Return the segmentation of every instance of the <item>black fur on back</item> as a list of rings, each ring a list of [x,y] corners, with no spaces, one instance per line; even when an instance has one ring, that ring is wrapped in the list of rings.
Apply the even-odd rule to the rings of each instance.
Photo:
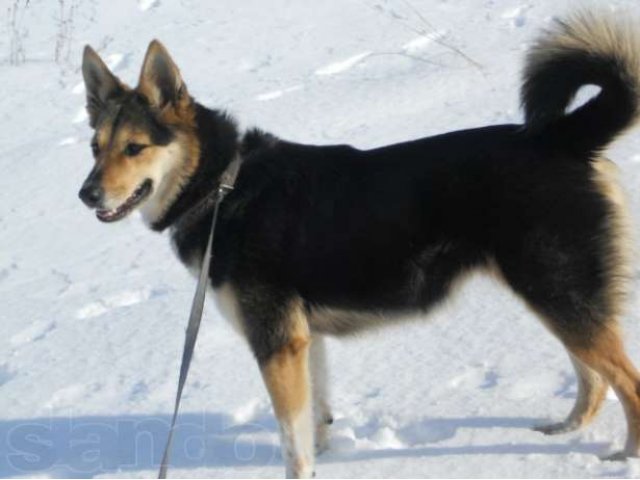
[[[262,146],[248,150],[235,190],[225,200],[214,246],[214,260],[211,273],[214,288],[228,282],[238,291],[251,326],[248,331],[257,337],[251,343],[259,359],[265,359],[285,338],[279,333],[280,309],[292,297],[301,297],[309,310],[329,308],[392,316],[426,311],[445,297],[454,281],[472,269],[496,265],[512,288],[553,321],[564,333],[586,339],[594,327],[611,319],[609,288],[614,268],[609,261],[609,249],[615,233],[608,228],[611,205],[595,184],[590,164],[535,142],[516,124],[456,132],[365,152],[347,146],[323,147],[300,145],[268,138]],[[187,228],[173,228],[173,239],[184,262],[200,261],[212,217],[207,214]],[[331,333],[346,333],[368,327],[364,324],[335,329],[324,327]]]
[[[238,139],[234,124],[227,116],[198,106],[197,123],[203,147],[198,170],[165,219],[154,227],[160,230],[170,225],[179,256],[185,263],[199,265],[210,227],[211,209],[191,223],[180,220],[215,189],[220,174],[237,153],[244,159],[235,189],[222,204],[210,275],[214,289],[228,284],[234,288],[247,335],[258,361],[264,361],[287,341],[286,307],[294,298],[303,301],[312,329],[340,335],[369,327],[366,314],[379,318],[426,312],[448,295],[455,282],[471,270],[492,268],[549,323],[550,328],[566,342],[586,346],[601,327],[616,320],[619,298],[614,294],[622,278],[624,233],[619,229],[620,207],[608,198],[608,187],[598,180],[594,153],[630,122],[637,109],[635,83],[621,58],[550,47],[543,53],[539,44],[528,65],[523,93],[527,125],[499,125],[450,133],[370,150],[361,150],[347,146],[310,146],[284,141],[254,129]],[[579,85],[595,82],[603,87],[601,95],[567,116],[563,110]],[[345,312],[345,321],[332,323],[318,320],[325,310]]]

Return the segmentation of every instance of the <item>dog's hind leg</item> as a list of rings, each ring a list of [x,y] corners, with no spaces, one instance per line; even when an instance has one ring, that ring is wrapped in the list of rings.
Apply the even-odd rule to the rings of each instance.
[[[311,386],[309,367],[310,334],[306,317],[298,302],[290,302],[290,306],[280,310],[278,317],[254,326],[255,329],[249,339],[260,363],[262,375],[273,405],[280,429],[283,457],[286,464],[286,474],[288,478],[311,478],[314,472],[314,429]]]
[[[581,369],[586,368],[591,382],[594,382],[594,373],[602,378],[597,387],[592,383],[589,390],[590,395],[583,396],[584,404],[579,396],[575,409],[578,417],[582,417],[582,423],[592,419],[597,412],[606,390],[606,385],[610,384],[623,405],[626,417],[628,430],[625,446],[622,451],[605,458],[615,460],[640,456],[640,375],[625,353],[617,322],[613,319],[609,320],[599,319],[583,312],[580,328],[567,328],[567,319],[558,321],[551,319],[548,324],[564,344]],[[571,424],[573,411],[569,418]]]
[[[595,416],[607,383],[612,387],[623,405],[627,420],[628,432],[624,450],[612,458],[620,458],[640,455],[640,375],[625,353],[618,325],[628,281],[628,261],[624,253],[623,234],[608,233],[602,228],[610,225],[611,214],[605,208],[600,219],[591,209],[589,216],[576,216],[570,232],[559,229],[553,236],[544,231],[528,235],[522,252],[506,251],[498,260],[506,280],[529,304],[575,359],[581,384],[581,394],[565,427],[586,422]],[[600,376],[598,381],[592,372]]]
[[[546,425],[536,426],[534,430],[550,435],[566,433],[576,430],[590,423],[600,409],[605,398],[608,387],[607,383],[602,376],[581,361],[570,354],[570,358],[574,367],[577,376],[578,388],[576,401],[569,415],[564,421]]]
[[[334,422],[329,403],[328,378],[328,368],[327,364],[325,338],[320,334],[312,334],[311,338],[310,355],[310,364],[313,399],[313,407],[315,426],[315,441],[316,453],[320,453],[327,449],[328,445],[328,436],[329,426]]]
[[[609,316],[597,315],[585,309],[580,311],[561,308],[556,309],[551,306],[555,301],[557,306],[566,305],[565,300],[555,298],[546,304],[549,312],[553,310],[557,313],[564,309],[564,315],[541,315],[545,322],[562,342],[581,367],[588,367],[587,373],[593,371],[602,378],[602,386],[597,387],[591,386],[591,400],[582,405],[579,398],[575,410],[582,411],[585,422],[592,418],[596,413],[607,383],[611,385],[624,407],[628,429],[627,438],[624,450],[606,459],[620,459],[640,456],[640,375],[625,353],[617,321]],[[586,408],[582,408],[586,403]]]
[[[569,346],[573,354],[582,362],[600,374],[610,383],[624,407],[628,428],[627,438],[624,450],[606,458],[614,460],[640,456],[640,375],[625,353],[621,337],[615,325],[606,325],[592,339],[588,345]]]

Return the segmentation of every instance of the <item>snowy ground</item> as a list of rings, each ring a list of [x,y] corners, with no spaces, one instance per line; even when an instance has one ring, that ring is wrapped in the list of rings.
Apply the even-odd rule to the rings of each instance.
[[[70,61],[52,62],[58,30],[59,2],[32,0],[18,20],[26,61],[18,67],[0,63],[0,333],[0,476],[154,476],[171,411],[185,322],[195,282],[173,256],[167,238],[147,231],[136,217],[115,225],[100,225],[75,195],[90,166],[89,138],[79,66],[82,45],[92,43],[121,77],[134,84],[147,42],[156,36],[166,44],[181,67],[191,92],[202,102],[231,110],[244,125],[258,125],[291,140],[324,144],[346,142],[366,148],[460,128],[520,120],[517,97],[519,72],[525,47],[552,16],[567,11],[571,4],[558,0],[323,0],[255,0],[210,2],[190,0],[65,0],[66,8],[75,4],[69,42]],[[335,419],[330,450],[318,459],[318,477],[585,477],[640,477],[640,461],[601,463],[597,455],[622,445],[626,428],[620,405],[612,394],[596,423],[579,433],[548,438],[529,429],[538,423],[563,417],[571,408],[577,388],[569,361],[560,346],[513,296],[491,281],[478,277],[469,282],[454,301],[434,314],[432,319],[329,344]],[[174,456],[173,476],[270,477],[283,475],[274,418],[252,357],[240,340],[209,303],[184,401]],[[640,222],[640,139],[636,131],[615,145],[610,154],[621,168],[636,223]],[[640,365],[640,321],[632,314],[624,318],[629,352]],[[0,25],[0,58],[9,57],[10,26]],[[612,0],[607,6],[637,8],[637,0]],[[629,312],[639,312],[640,296],[633,297]]]

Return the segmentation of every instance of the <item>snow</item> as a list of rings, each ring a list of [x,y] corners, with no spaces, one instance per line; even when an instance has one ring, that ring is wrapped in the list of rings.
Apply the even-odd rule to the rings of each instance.
[[[294,86],[285,88],[285,89],[264,93],[256,96],[256,100],[261,101],[266,101],[273,100],[282,96],[287,93],[294,92],[302,89],[303,87],[299,85]]]
[[[416,54],[421,52],[434,42],[440,40],[445,37],[447,33],[444,29],[440,31],[434,32],[417,37],[403,45],[402,49],[408,53],[412,54]]]
[[[371,55],[371,52],[363,52],[350,57],[344,60],[336,62],[330,64],[320,68],[315,71],[316,75],[325,76],[330,75],[334,75],[346,71],[350,69],[363,60]]]
[[[204,103],[231,110],[244,126],[255,125],[291,140],[321,144],[350,143],[366,148],[457,129],[522,119],[518,106],[519,73],[525,48],[550,19],[571,9],[566,0],[455,0],[197,1],[191,0],[75,1],[70,63],[52,63],[58,2],[32,0],[22,18],[26,62],[17,66],[0,64],[3,92],[0,114],[0,319],[0,476],[145,477],[155,475],[172,410],[186,319],[196,282],[174,256],[166,237],[149,232],[137,217],[112,225],[100,224],[77,198],[77,191],[91,164],[88,128],[79,66],[84,43],[92,44],[125,82],[135,83],[147,43],[155,37],[164,42],[180,67],[191,93]],[[576,383],[567,354],[519,300],[494,281],[477,275],[468,281],[455,298],[425,321],[410,322],[345,340],[328,341],[335,422],[331,429],[330,449],[318,458],[317,477],[639,477],[640,461],[602,463],[597,456],[623,446],[626,425],[619,402],[611,394],[595,423],[582,431],[551,438],[532,431],[530,427],[566,416],[576,396]],[[279,477],[284,473],[274,418],[255,363],[244,342],[218,313],[210,297],[183,403],[170,475],[177,477]],[[640,139],[636,130],[618,142],[609,153],[620,167],[636,225],[640,222]],[[629,354],[640,364],[639,296],[634,294],[623,322]],[[608,9],[637,8],[637,0],[611,0]],[[0,53],[8,52],[9,31],[0,26]]]

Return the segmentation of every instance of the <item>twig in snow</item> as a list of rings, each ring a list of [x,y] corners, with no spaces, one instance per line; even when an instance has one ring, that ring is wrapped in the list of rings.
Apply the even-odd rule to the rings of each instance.
[[[416,8],[406,0],[402,0],[405,4],[425,27],[416,27],[409,23],[409,19],[405,16],[392,9],[373,8],[374,10],[381,11],[400,24],[414,33],[427,38],[446,49],[461,57],[467,62],[484,74],[483,66],[478,62],[474,60],[465,53],[459,48],[437,37],[438,32]],[[414,56],[409,54],[405,55],[416,60],[423,57]]]
[[[459,55],[482,72],[484,71],[482,65],[474,60],[457,47],[448,43],[443,41],[432,34],[431,36],[433,41],[441,46],[450,50]],[[424,25],[434,33],[437,31],[434,28],[426,19],[417,8],[411,4],[408,0],[403,0],[407,7],[413,11]],[[429,35],[429,32],[419,29],[422,35],[426,36]]]

